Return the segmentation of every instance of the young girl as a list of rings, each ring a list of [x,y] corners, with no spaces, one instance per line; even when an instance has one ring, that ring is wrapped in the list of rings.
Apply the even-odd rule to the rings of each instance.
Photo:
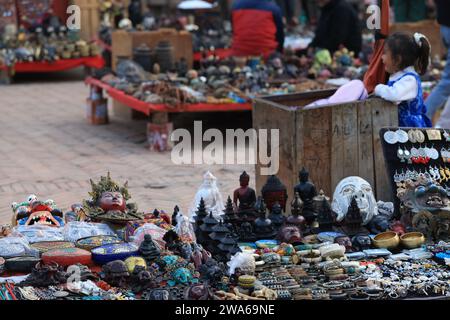
[[[391,75],[387,85],[377,85],[375,89],[375,95],[382,97],[384,99],[397,103],[399,107],[399,127],[432,127],[432,123],[426,115],[427,110],[423,100],[421,81],[419,74],[423,75],[426,71],[428,67],[430,58],[430,45],[426,37],[420,33],[416,33],[412,36],[404,33],[395,33],[387,39],[384,54],[382,58],[387,72]]]

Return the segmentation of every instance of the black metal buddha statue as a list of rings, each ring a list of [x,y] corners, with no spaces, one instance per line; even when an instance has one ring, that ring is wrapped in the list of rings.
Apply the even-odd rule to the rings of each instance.
[[[314,222],[317,214],[314,209],[314,204],[313,200],[317,195],[317,191],[315,185],[309,181],[309,172],[304,168],[299,172],[299,176],[300,182],[294,188],[294,193],[298,193],[300,197],[303,202],[303,215],[306,220],[306,224],[310,225]]]
[[[234,205],[237,209],[238,215],[242,220],[247,221],[254,221],[256,217],[254,210],[254,206],[256,201],[256,194],[255,190],[249,187],[250,176],[244,171],[241,175],[239,180],[240,182],[240,187],[234,191],[233,200]]]
[[[267,217],[266,207],[262,197],[259,197],[255,206],[258,216],[254,223],[254,228],[256,237],[260,240],[265,239],[270,239],[276,236],[276,231],[275,233],[272,225],[272,221],[269,219]]]
[[[362,226],[363,219],[355,197],[351,199],[351,201],[347,214],[343,221],[342,231],[349,236],[353,236],[360,233],[367,233],[367,230],[364,228]]]
[[[291,204],[291,214],[286,220],[287,224],[294,225],[295,225],[301,229],[303,229],[305,222],[305,218],[301,215],[302,213],[303,207],[303,203],[298,193],[296,193],[294,199]]]
[[[272,212],[272,208],[277,201],[284,213],[286,210],[286,204],[288,197],[287,190],[285,186],[277,176],[273,175],[268,178],[266,184],[262,187],[261,193],[268,210]]]
[[[276,232],[278,232],[284,224],[286,220],[285,216],[283,214],[282,209],[279,203],[275,202],[269,215],[269,219],[271,220],[273,227]]]

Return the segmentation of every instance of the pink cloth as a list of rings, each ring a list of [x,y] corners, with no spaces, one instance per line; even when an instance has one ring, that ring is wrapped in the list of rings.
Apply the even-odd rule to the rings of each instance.
[[[348,83],[342,86],[330,97],[325,99],[321,99],[314,102],[306,106],[307,107],[319,106],[323,105],[334,104],[339,104],[346,103],[363,100],[367,99],[368,93],[365,87],[363,82],[359,80],[353,80]]]

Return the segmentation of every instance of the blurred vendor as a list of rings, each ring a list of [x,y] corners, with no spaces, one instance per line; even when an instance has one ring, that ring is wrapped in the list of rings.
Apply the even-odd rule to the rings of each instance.
[[[316,34],[314,39],[310,45],[310,48],[315,48],[328,49],[332,54],[342,46],[353,52],[357,55],[361,51],[362,45],[362,32],[361,23],[358,17],[358,14],[353,7],[346,0],[316,0],[321,9],[321,14],[316,31]]]
[[[234,56],[258,56],[262,55],[266,58],[276,51],[282,51],[284,42],[284,29],[281,10],[273,0],[237,0],[233,3],[232,10],[233,38],[232,48]]]

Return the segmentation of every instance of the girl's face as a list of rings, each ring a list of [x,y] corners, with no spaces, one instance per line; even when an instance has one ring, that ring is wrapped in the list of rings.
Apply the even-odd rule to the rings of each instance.
[[[392,74],[396,73],[398,71],[397,64],[394,60],[395,60],[393,57],[391,52],[389,48],[386,46],[384,50],[384,52],[382,56],[382,60],[385,66],[385,69],[387,73]]]

